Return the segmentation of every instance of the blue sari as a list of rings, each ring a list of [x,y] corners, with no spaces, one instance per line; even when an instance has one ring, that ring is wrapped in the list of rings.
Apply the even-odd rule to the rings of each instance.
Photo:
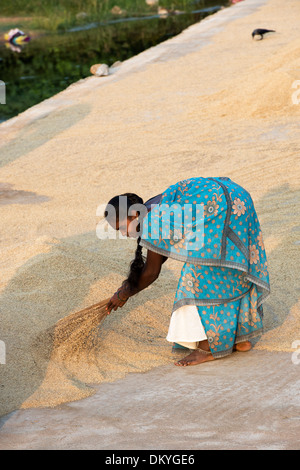
[[[270,290],[267,262],[259,221],[250,194],[228,178],[204,178],[200,177],[181,181],[169,187],[163,193],[159,204],[153,207],[143,220],[143,224],[140,244],[150,250],[184,263],[182,269],[174,301],[173,312],[183,305],[196,305],[213,355],[217,359],[231,353],[235,344],[260,335],[263,327],[263,318],[262,303],[268,297]]]

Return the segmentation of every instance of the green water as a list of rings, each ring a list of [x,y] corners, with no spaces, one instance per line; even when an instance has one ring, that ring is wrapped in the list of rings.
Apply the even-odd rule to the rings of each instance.
[[[145,19],[130,19],[116,21],[105,25],[100,23],[87,25],[80,30],[58,34],[45,34],[32,40],[19,53],[7,48],[4,44],[0,45],[0,79],[6,84],[6,104],[0,104],[0,122],[15,116],[32,106],[56,94],[75,82],[90,75],[90,67],[95,63],[106,63],[110,66],[117,61],[123,61],[179,33],[184,29],[216,11],[222,5],[227,6],[229,1],[205,1],[201,1],[201,8],[208,7],[207,11],[170,16],[166,18],[152,17]]]

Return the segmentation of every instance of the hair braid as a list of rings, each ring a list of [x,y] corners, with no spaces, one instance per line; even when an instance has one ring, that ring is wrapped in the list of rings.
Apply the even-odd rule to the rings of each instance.
[[[144,258],[142,254],[142,246],[138,243],[140,243],[141,237],[137,238],[137,246],[134,259],[130,262],[130,268],[127,279],[123,281],[129,285],[130,289],[134,289],[137,287],[139,280],[141,274],[145,264]],[[135,194],[127,193],[122,196],[127,196],[131,205],[138,203],[143,203],[143,201],[140,197]]]

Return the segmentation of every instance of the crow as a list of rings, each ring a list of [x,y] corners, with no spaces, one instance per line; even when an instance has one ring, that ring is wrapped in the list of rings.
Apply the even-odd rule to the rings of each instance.
[[[272,32],[276,32],[274,30],[260,29],[255,29],[252,33],[252,37],[254,40],[255,36],[260,36],[260,40],[262,40],[264,35],[264,34]]]

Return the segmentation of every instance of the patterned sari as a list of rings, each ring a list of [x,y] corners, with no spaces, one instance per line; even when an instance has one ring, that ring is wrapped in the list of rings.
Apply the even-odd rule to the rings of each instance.
[[[159,204],[154,207],[144,219],[140,244],[146,248],[184,263],[182,269],[174,301],[173,312],[185,305],[196,305],[212,353],[215,358],[226,356],[232,352],[234,344],[247,340],[261,334],[263,326],[262,321],[263,315],[262,304],[269,294],[270,290],[266,256],[259,222],[250,194],[228,178],[203,178],[199,177],[181,181],[164,190]]]

